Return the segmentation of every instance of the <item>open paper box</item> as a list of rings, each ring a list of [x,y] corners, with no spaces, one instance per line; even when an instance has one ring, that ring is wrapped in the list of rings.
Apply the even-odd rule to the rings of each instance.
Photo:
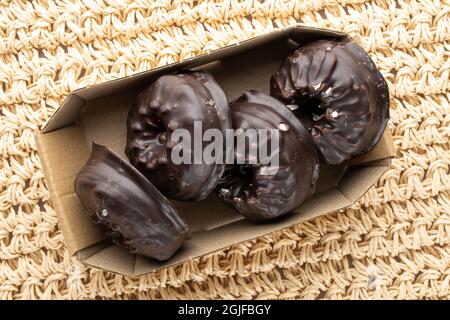
[[[72,93],[36,137],[39,152],[50,193],[69,252],[88,265],[125,275],[141,275],[219,250],[233,244],[252,239],[349,206],[361,197],[376,182],[389,166],[391,157],[395,154],[390,134],[387,130],[380,141],[368,154],[352,160],[345,165],[329,166],[322,164],[319,181],[315,194],[295,212],[282,218],[264,223],[248,222],[213,194],[205,200],[198,202],[172,202],[190,225],[192,236],[172,258],[165,262],[160,262],[138,255],[132,255],[119,246],[112,244],[84,211],[74,191],[74,178],[88,158],[92,141],[108,146],[125,159],[124,150],[126,135],[126,115],[138,92],[161,75],[183,69],[201,69],[210,71],[224,90],[230,101],[240,96],[243,91],[253,88],[269,94],[269,79],[289,53],[304,42],[324,38],[344,38],[344,34],[312,28],[297,26],[277,31],[188,60],[94,86],[77,90]]]

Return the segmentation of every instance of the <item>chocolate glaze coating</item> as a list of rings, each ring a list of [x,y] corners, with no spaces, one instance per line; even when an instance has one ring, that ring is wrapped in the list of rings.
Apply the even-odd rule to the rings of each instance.
[[[179,216],[168,200],[139,172],[106,147],[94,143],[90,157],[85,165],[78,174],[75,181],[75,190],[85,210],[95,222],[106,227],[107,234],[112,236],[113,241],[124,246],[132,253],[137,253],[160,260],[166,260],[172,256],[188,236],[188,226]]]
[[[341,42],[326,40],[312,42],[300,48],[289,56],[278,71],[271,78],[271,95],[289,104],[299,105],[299,109],[295,112],[298,117],[311,132],[315,144],[326,161],[331,164],[338,164],[350,158],[367,152],[378,142],[389,120],[389,94],[386,82],[367,53],[359,46],[351,42],[345,41]]]
[[[233,207],[248,219],[258,220],[274,218],[292,211],[297,208],[313,193],[319,173],[319,161],[314,145],[308,132],[293,114],[288,110],[284,104],[273,98],[256,91],[252,90],[246,92],[237,100],[231,106],[232,125],[235,130],[244,129],[278,129],[280,134],[279,147],[279,166],[278,171],[272,172],[269,165],[264,165],[259,162],[255,164],[249,164],[249,156],[248,147],[245,151],[245,165],[237,165],[228,166],[220,185],[218,189],[220,197]],[[235,162],[239,155],[240,150],[235,150]],[[271,146],[272,142],[268,134],[268,145]]]
[[[210,74],[206,72],[188,72],[176,75],[166,75],[159,78],[148,88],[139,94],[136,102],[132,107],[129,113],[127,123],[127,142],[125,151],[132,164],[141,172],[166,196],[178,200],[189,200],[194,201],[204,199],[215,188],[225,169],[224,164],[174,164],[170,156],[175,143],[171,139],[172,132],[176,129],[183,128],[189,131],[193,140],[194,134],[194,121],[202,121],[202,135],[205,130],[213,128],[218,129],[224,133],[226,129],[231,128],[230,112],[227,99],[223,91]],[[194,152],[193,147],[190,151],[193,160]],[[204,147],[210,142],[203,142]]]

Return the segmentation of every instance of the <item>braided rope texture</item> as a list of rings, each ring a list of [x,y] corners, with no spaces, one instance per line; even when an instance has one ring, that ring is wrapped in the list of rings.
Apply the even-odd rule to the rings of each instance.
[[[84,0],[0,1],[0,299],[170,299],[254,298],[263,299],[407,299],[450,299],[450,279],[450,93],[450,2],[427,0],[365,0],[233,1],[178,1]],[[296,23],[339,30],[348,33],[367,50],[387,80],[391,94],[391,129],[397,150],[392,166],[358,203],[352,207],[180,265],[140,277],[130,278],[87,267],[68,254],[49,196],[33,136],[72,90],[124,76],[191,57]]]

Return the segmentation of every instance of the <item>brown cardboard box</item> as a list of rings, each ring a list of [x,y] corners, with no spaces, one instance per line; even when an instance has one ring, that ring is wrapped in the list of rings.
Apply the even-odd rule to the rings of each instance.
[[[258,237],[327,213],[347,207],[360,198],[380,177],[389,167],[390,157],[395,155],[390,133],[386,131],[382,139],[371,152],[344,165],[332,166],[322,165],[318,186],[314,196],[292,214],[268,223],[250,223],[220,201],[215,194],[202,201],[194,203],[173,202],[180,213],[190,225],[193,237],[168,261],[164,263],[140,256],[131,255],[122,248],[110,242],[84,212],[74,190],[73,183],[77,173],[89,156],[91,141],[106,145],[125,158],[124,151],[126,135],[126,118],[128,110],[140,90],[161,75],[178,70],[199,68],[210,71],[221,85],[230,101],[238,97],[244,90],[255,89],[269,93],[269,78],[290,52],[300,44],[318,38],[344,38],[345,34],[298,26],[277,31],[188,60],[76,91],[72,93],[36,137],[39,152],[50,193],[69,252],[77,255],[80,260],[91,266],[126,275],[140,275],[210,253],[236,243]]]

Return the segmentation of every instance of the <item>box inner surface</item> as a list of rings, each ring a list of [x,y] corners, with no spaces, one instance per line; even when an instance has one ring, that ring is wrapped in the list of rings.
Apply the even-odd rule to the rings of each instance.
[[[38,139],[38,143],[55,149],[49,157],[48,165],[56,161],[58,148],[62,145],[71,145],[71,153],[58,155],[62,158],[70,156],[72,160],[68,165],[67,161],[60,162],[62,167],[56,170],[44,170],[51,180],[57,183],[48,184],[51,194],[57,193],[61,201],[55,201],[55,210],[72,211],[72,215],[57,214],[62,224],[71,224],[71,230],[63,233],[67,242],[75,243],[71,248],[85,263],[111,271],[129,275],[142,274],[178,263],[191,258],[200,256],[242,241],[252,239],[325,213],[346,207],[359,198],[379,177],[387,169],[389,162],[385,158],[392,155],[391,142],[387,133],[373,151],[361,159],[346,172],[346,165],[330,166],[322,164],[319,182],[313,197],[305,203],[294,213],[282,218],[263,223],[248,222],[226,205],[213,193],[205,200],[198,202],[172,202],[189,224],[192,231],[192,237],[168,262],[159,262],[144,257],[130,255],[122,248],[104,240],[101,230],[91,222],[83,210],[73,191],[73,181],[78,171],[88,158],[92,141],[106,145],[125,159],[124,150],[126,138],[126,119],[128,111],[135,99],[138,92],[167,70],[163,68],[161,72],[156,72],[129,84],[113,94],[108,94],[107,90],[93,93],[87,89],[79,93],[79,99],[83,100],[84,107],[76,124],[43,135]],[[284,31],[267,38],[268,43],[257,42],[239,54],[212,61],[207,61],[206,65],[193,64],[199,69],[210,71],[226,93],[229,101],[236,99],[245,90],[255,89],[268,94],[271,75],[277,70],[288,54],[298,45],[287,36],[305,38],[303,31],[296,34],[295,30],[290,33]],[[57,175],[58,172],[65,172],[65,176]],[[325,36],[319,32],[316,36]],[[175,69],[169,66],[169,72]],[[47,171],[55,171],[53,175]]]

